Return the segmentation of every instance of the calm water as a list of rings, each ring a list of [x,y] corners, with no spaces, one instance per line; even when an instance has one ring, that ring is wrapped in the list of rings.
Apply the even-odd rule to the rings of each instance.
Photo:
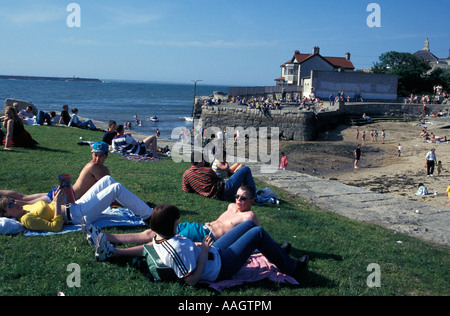
[[[181,126],[192,127],[192,122],[185,121],[184,117],[191,117],[194,94],[194,83],[181,84],[157,83],[134,81],[128,81],[106,80],[102,83],[44,81],[24,80],[0,80],[0,102],[8,98],[14,98],[32,102],[38,109],[46,111],[61,111],[63,103],[69,105],[70,110],[73,106],[79,109],[79,116],[86,117],[106,123],[110,120],[115,120],[119,125],[128,121],[132,122],[132,131],[152,135],[157,127],[161,132],[161,137],[169,138],[173,129]],[[196,92],[197,96],[211,95],[215,91],[221,91],[227,93],[228,86],[210,86],[198,83]],[[134,114],[142,121],[142,127],[134,125]],[[160,122],[152,122],[147,119],[156,114]]]

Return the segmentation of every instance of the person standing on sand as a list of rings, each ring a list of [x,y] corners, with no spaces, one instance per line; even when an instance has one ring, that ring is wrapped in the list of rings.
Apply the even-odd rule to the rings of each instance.
[[[357,164],[358,164],[358,160],[359,162],[361,155],[361,151],[360,146],[358,143],[357,147],[354,152],[354,158],[355,156],[354,164],[354,168],[357,169],[359,168]]]
[[[437,160],[435,150],[433,147],[427,154],[426,156],[426,160],[427,176],[433,176],[434,168],[435,164]]]
[[[365,144],[365,139],[366,135],[364,130],[361,136],[362,142],[363,147]]]
[[[449,185],[446,191],[448,195],[449,199],[449,203],[448,204],[450,207],[450,187]]]
[[[284,153],[283,151],[281,154],[281,158],[280,169],[285,170],[286,170],[288,163],[287,157]]]

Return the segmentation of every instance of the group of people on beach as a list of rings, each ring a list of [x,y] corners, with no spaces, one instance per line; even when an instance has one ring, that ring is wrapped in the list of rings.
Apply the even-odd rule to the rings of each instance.
[[[191,167],[184,172],[181,187],[184,192],[193,193],[209,198],[231,202],[225,212],[215,220],[206,224],[190,223],[180,223],[180,210],[174,205],[162,204],[153,208],[150,202],[145,202],[113,178],[105,164],[111,146],[138,145],[127,143],[118,125],[112,120],[102,140],[94,143],[91,150],[91,159],[81,171],[73,187],[75,202],[66,204],[66,191],[57,186],[47,192],[28,195],[8,190],[0,190],[0,216],[17,220],[26,228],[30,230],[58,232],[66,225],[80,225],[90,245],[95,247],[95,257],[99,262],[119,256],[141,256],[144,244],[152,245],[164,263],[173,269],[179,278],[184,280],[187,284],[194,285],[200,281],[212,282],[231,278],[246,262],[252,253],[257,249],[282,272],[297,277],[307,265],[310,258],[306,255],[297,260],[289,256],[290,243],[279,246],[259,224],[256,216],[251,209],[256,197],[256,187],[250,168],[243,165],[228,166],[225,155],[216,159],[214,168],[208,165],[201,153],[193,152],[191,156]],[[107,234],[94,224],[101,214],[113,204],[118,204],[128,209],[148,223],[150,228],[140,233],[128,234]],[[115,248],[112,244],[139,244],[130,248]],[[143,147],[153,146],[153,142],[144,140]]]

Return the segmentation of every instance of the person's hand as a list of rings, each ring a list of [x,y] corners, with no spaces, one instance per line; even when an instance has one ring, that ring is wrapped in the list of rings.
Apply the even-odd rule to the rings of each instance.
[[[58,188],[53,194],[53,200],[57,203],[61,205],[63,203],[66,196],[66,195],[65,191],[61,190],[61,189],[59,186]]]
[[[210,235],[206,235],[208,236],[205,236],[201,245],[201,250],[204,251],[209,252],[209,251],[211,247],[214,242]]]

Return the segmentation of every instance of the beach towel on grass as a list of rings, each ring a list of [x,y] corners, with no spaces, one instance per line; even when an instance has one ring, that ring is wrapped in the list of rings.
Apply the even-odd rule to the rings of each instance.
[[[256,282],[266,278],[273,282],[290,284],[295,285],[299,284],[294,278],[285,274],[281,273],[275,265],[269,262],[265,256],[260,253],[258,254],[253,254],[247,262],[231,280],[226,280],[215,282],[205,282],[212,288],[219,292],[227,288],[242,284],[246,282]]]
[[[93,223],[101,228],[117,226],[141,226],[145,225],[144,221],[139,217],[135,216],[131,211],[125,208],[109,208],[104,211],[97,221]],[[13,219],[5,219],[0,222],[0,233],[5,234],[17,234],[23,232],[25,236],[29,237],[40,236],[47,236],[55,234],[61,234],[73,232],[81,230],[81,225],[64,225],[61,231],[57,232],[37,231],[32,231],[28,230],[19,222]]]
[[[124,158],[128,160],[137,162],[146,161],[152,161],[156,162],[161,160],[161,158],[157,158],[145,155],[146,156],[136,155],[125,155],[121,154],[123,158]]]

